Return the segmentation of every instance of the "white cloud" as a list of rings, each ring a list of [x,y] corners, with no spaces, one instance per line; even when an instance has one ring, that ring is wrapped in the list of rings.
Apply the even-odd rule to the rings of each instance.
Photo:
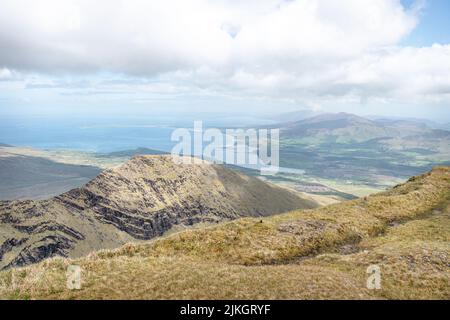
[[[421,0],[408,12],[397,0],[302,0],[292,1],[270,0],[233,1],[219,0],[122,1],[118,0],[81,1],[69,0],[2,0],[0,6],[0,66],[0,70],[59,74],[108,72],[162,80],[161,84],[153,84],[151,89],[173,94],[180,88],[194,87],[202,91],[293,99],[317,106],[321,98],[340,97],[364,100],[374,98],[409,100],[431,99],[436,102],[448,99],[450,84],[450,46],[438,45],[426,48],[401,48],[398,43],[416,27]]]
[[[9,69],[5,68],[0,68],[0,80],[7,80],[12,79],[13,76],[11,71]]]

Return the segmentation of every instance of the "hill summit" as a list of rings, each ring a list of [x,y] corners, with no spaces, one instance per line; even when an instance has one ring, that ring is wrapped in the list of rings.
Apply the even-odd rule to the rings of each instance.
[[[247,216],[258,217],[304,208],[313,208],[318,205],[315,201],[303,198],[299,194],[225,168],[205,162],[193,164],[175,164],[170,156],[137,156],[119,167],[105,171],[84,186],[47,200],[37,201],[0,201],[0,268],[5,268],[30,264],[52,256],[77,257],[85,255],[94,250],[114,248],[131,241],[147,240],[162,235],[173,227],[192,225],[198,223],[215,223]]]

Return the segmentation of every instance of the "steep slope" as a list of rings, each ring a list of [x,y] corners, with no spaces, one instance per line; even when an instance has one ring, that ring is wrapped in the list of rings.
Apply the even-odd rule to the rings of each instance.
[[[185,231],[144,244],[129,244],[117,250],[104,250],[79,260],[54,259],[22,269],[14,269],[0,273],[0,297],[8,298],[93,299],[107,298],[138,299],[333,299],[450,299],[450,270],[448,262],[450,253],[450,167],[441,167],[415,178],[386,192],[363,198],[313,210],[296,211],[262,219],[246,218],[205,229]],[[69,290],[66,286],[66,269],[71,264],[80,265],[82,272],[82,290]],[[378,265],[381,271],[381,290],[366,289],[367,269],[371,265]]]
[[[8,201],[0,202],[0,268],[5,268],[30,264],[55,255],[78,257],[99,249],[114,248],[127,242],[141,240],[146,240],[162,235],[176,225],[190,225],[201,222],[213,223],[245,216],[265,216],[300,208],[312,208],[317,206],[316,202],[302,198],[298,194],[224,168],[217,165],[212,165],[205,162],[193,165],[176,165],[170,156],[138,156],[119,167],[105,171],[83,187],[75,189],[49,200],[37,201]]]

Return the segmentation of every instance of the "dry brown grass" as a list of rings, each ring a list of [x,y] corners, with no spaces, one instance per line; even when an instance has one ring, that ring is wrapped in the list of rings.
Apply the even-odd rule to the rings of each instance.
[[[26,299],[272,299],[450,299],[450,167],[443,167],[384,193],[318,209],[292,212],[263,219],[247,218],[199,230],[186,230],[146,244],[130,244],[116,250],[103,250],[77,260],[53,259],[22,269],[15,269],[0,273],[0,297]],[[82,290],[68,290],[65,285],[65,272],[69,264],[81,265],[82,271]],[[378,264],[382,271],[382,290],[366,290],[366,268],[372,264]]]

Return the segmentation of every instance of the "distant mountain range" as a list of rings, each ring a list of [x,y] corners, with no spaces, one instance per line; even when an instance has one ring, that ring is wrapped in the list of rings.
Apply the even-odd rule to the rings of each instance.
[[[323,114],[298,121],[282,123],[278,125],[282,130],[282,136],[286,138],[303,138],[312,137],[317,141],[342,143],[357,142],[362,142],[374,139],[385,138],[392,138],[416,136],[426,136],[429,138],[437,137],[438,138],[446,137],[450,139],[450,132],[442,130],[431,128],[425,123],[411,120],[405,120],[379,119],[373,120],[347,113],[338,113],[336,114]]]
[[[346,113],[322,114],[297,121],[290,121],[271,125],[270,128],[280,128],[280,162],[283,167],[299,169],[305,172],[304,176],[283,175],[277,179],[282,180],[298,190],[304,189],[305,183],[320,183],[342,192],[360,196],[372,193],[394,185],[413,175],[420,174],[430,170],[435,165],[450,165],[450,131],[431,127],[426,122],[413,119],[404,119],[368,118]]]
[[[55,255],[74,257],[85,255],[94,250],[113,248],[131,241],[146,240],[162,235],[174,226],[188,226],[198,223],[214,223],[249,216],[257,217],[270,215],[296,209],[313,208],[319,206],[314,200],[305,198],[298,193],[285,189],[219,166],[206,163],[180,165],[175,163],[170,156],[137,156],[121,166],[103,172],[84,186],[47,200],[35,201],[0,201],[0,269],[30,264]]]

